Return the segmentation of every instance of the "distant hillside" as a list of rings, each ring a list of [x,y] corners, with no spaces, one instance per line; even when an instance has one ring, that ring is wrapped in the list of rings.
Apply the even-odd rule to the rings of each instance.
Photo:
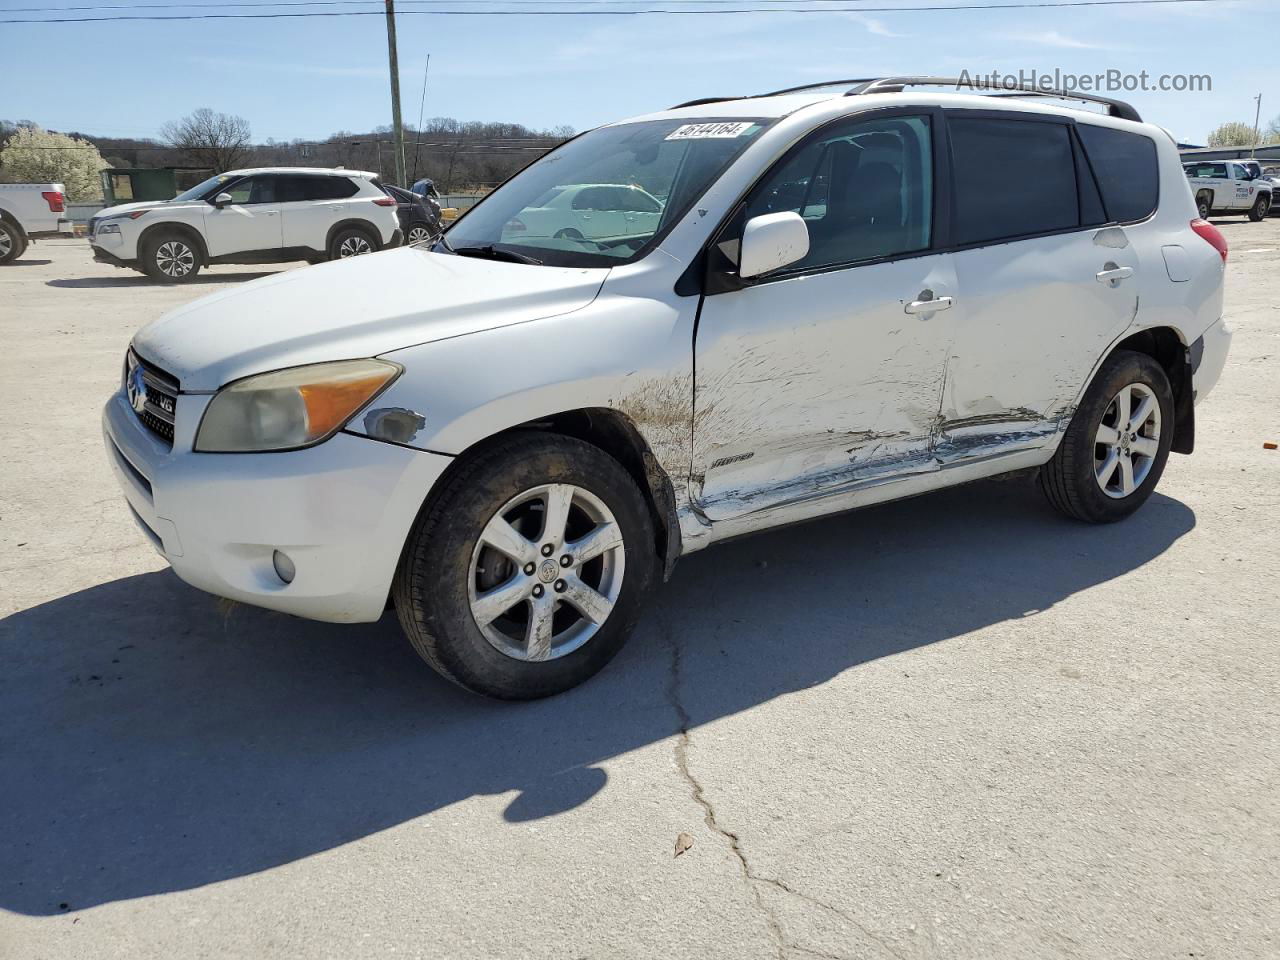
[[[572,129],[535,130],[516,123],[465,121],[442,117],[425,122],[421,131],[406,128],[406,168],[408,180],[430,176],[442,192],[461,192],[494,186],[573,134]],[[272,139],[253,145],[243,166],[294,165],[317,166],[342,166],[379,172],[385,182],[394,183],[394,163],[390,128],[384,126],[365,133],[340,131],[320,141],[277,141]],[[154,139],[107,137],[87,131],[58,131],[91,141],[114,167],[192,167],[191,160],[179,150]],[[181,185],[197,182],[211,171],[194,168],[188,175],[178,177]]]

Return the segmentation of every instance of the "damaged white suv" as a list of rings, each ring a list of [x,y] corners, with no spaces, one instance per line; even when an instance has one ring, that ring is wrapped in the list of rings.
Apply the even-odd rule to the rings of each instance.
[[[468,689],[503,698],[544,697],[584,681],[616,654],[639,616],[647,590],[680,556],[733,536],[1008,472],[1036,467],[1049,502],[1078,521],[1109,522],[1128,516],[1150,496],[1170,452],[1192,452],[1195,404],[1219,379],[1231,336],[1222,321],[1225,242],[1197,213],[1173,140],[1120,102],[1101,100],[1108,113],[1017,99],[918,91],[938,79],[899,78],[695,103],[592,130],[549,153],[476,205],[432,251],[408,248],[263,279],[189,304],[139,331],[104,416],[107,452],[138,525],[184,580],[220,596],[320,620],[376,621],[391,601],[414,647],[440,672]],[[619,209],[614,229],[581,229],[583,210],[564,205],[565,224],[529,227],[522,215],[576,186],[638,188],[661,208],[641,229]]]

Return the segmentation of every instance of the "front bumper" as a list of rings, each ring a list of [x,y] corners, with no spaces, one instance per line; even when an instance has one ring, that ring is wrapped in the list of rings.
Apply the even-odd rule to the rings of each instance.
[[[452,458],[340,433],[317,447],[291,452],[248,454],[204,454],[191,451],[191,441],[208,396],[180,396],[173,449],[143,426],[120,390],[105,404],[103,426],[108,458],[132,514],[143,533],[185,582],[219,596],[313,619],[335,622],[372,622],[382,615],[403,544],[425,497]],[[276,549],[288,554],[297,571],[289,584],[276,574],[272,558]]]

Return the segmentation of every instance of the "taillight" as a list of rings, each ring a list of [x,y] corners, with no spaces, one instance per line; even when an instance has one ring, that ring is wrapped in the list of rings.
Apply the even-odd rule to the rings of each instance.
[[[1190,225],[1194,232],[1217,250],[1225,264],[1228,257],[1228,244],[1224,235],[1213,224],[1203,219],[1197,218],[1190,221]]]
[[[506,229],[510,232],[524,232],[528,229],[523,222],[517,218],[514,218],[506,224]]]
[[[58,191],[44,191],[41,195],[46,201],[51,212],[60,213],[65,211],[65,199],[63,193]]]
[[[376,205],[383,207],[392,207],[397,206],[398,201],[395,198],[388,196],[376,198],[371,201]]]

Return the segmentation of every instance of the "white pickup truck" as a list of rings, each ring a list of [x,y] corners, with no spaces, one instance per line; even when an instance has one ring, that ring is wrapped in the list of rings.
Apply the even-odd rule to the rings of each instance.
[[[73,233],[73,223],[66,213],[65,185],[58,183],[12,184],[0,183],[0,265],[8,264],[21,256],[32,239],[69,234]]]
[[[1272,182],[1248,167],[1245,161],[1226,160],[1189,162],[1183,164],[1195,200],[1200,218],[1206,219],[1213,214],[1244,213],[1254,222],[1265,219],[1272,204]]]

